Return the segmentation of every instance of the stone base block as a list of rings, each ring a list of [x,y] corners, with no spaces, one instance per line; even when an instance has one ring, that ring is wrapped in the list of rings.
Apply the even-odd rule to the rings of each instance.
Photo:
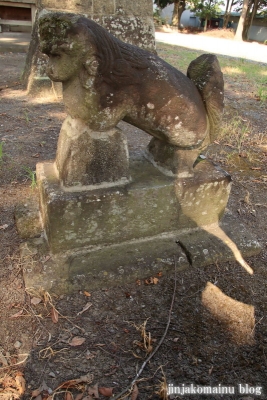
[[[143,240],[128,241],[109,246],[96,246],[79,250],[62,252],[55,255],[50,254],[50,258],[42,264],[38,263],[31,263],[29,268],[24,268],[24,278],[26,287],[41,290],[52,291],[57,294],[62,293],[69,293],[80,290],[91,290],[124,284],[134,282],[138,279],[142,279],[157,276],[157,272],[172,270],[174,266],[174,258],[177,258],[177,271],[184,269],[188,266],[187,258],[181,249],[175,242],[176,238],[175,233],[170,235],[147,238]],[[37,253],[44,255],[40,259],[47,260],[46,254],[49,254],[49,247],[45,253],[44,249],[47,244],[45,240],[41,243],[39,239],[32,239],[22,245],[21,250],[22,256],[26,258]]]
[[[169,272],[174,271],[175,261],[177,273],[191,266],[198,268],[212,263],[236,260],[236,255],[227,243],[232,240],[243,257],[251,256],[260,252],[260,246],[254,236],[241,226],[228,213],[218,228],[230,235],[224,241],[203,229],[188,230],[173,232],[167,235],[160,235],[144,239],[129,241],[109,246],[96,246],[79,250],[62,252],[55,255],[49,254],[49,249],[44,238],[32,239],[22,245],[21,249],[22,257],[26,258],[25,266],[29,258],[38,255],[41,262],[29,262],[29,268],[24,267],[24,277],[26,289],[33,288],[40,291],[44,290],[58,294],[65,293],[70,293],[81,290],[92,290],[130,283],[134,283],[138,279],[154,277],[160,272],[164,275]]]
[[[41,235],[42,229],[42,224],[40,216],[39,206],[37,202],[33,200],[29,199],[25,202],[17,205],[15,211],[15,221],[18,233],[20,237],[24,239],[27,238],[33,238]]]
[[[156,275],[160,271],[164,273],[174,269],[175,259],[178,271],[191,265],[198,267],[218,261],[234,260],[242,261],[242,256],[258,253],[260,249],[258,242],[242,228],[238,225],[231,215],[226,215],[222,224],[218,224],[226,205],[230,189],[230,177],[224,172],[205,161],[197,164],[193,178],[182,179],[165,176],[143,158],[136,158],[130,163],[131,182],[123,186],[111,187],[96,186],[91,190],[75,192],[64,189],[60,184],[53,163],[38,164],[37,174],[40,191],[40,206],[45,234],[43,238],[32,239],[22,245],[22,256],[27,258],[39,254],[40,262],[30,263],[30,268],[25,267],[24,276],[26,287],[62,293],[70,293],[76,290],[89,290],[123,284]]]
[[[39,184],[41,213],[49,246],[54,254],[67,250],[76,249],[92,246],[109,246],[127,241],[144,239],[185,229],[194,229],[200,226],[218,222],[226,206],[230,190],[230,177],[223,170],[218,170],[208,162],[203,162],[199,164],[193,178],[182,179],[165,176],[146,160],[143,158],[132,160],[130,167],[132,181],[125,185],[114,187],[102,184],[92,186],[90,190],[73,191],[73,188],[65,188],[61,186],[53,163],[43,163],[37,165],[37,179]]]

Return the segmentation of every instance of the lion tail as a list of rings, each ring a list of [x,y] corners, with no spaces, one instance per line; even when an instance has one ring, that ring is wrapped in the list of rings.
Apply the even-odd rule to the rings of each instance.
[[[214,141],[219,132],[221,125],[224,103],[224,86],[223,75],[221,71],[219,63],[216,56],[211,54],[204,54],[191,62],[187,71],[187,75],[194,83],[199,91],[205,106],[207,113],[210,126],[209,134],[210,138],[210,142]]]

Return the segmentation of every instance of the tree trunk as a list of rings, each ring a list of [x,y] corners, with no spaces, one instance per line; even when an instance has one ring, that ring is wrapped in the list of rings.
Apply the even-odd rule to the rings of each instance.
[[[178,16],[179,8],[179,0],[175,0],[174,2],[174,6],[172,18],[172,24],[173,26],[177,26],[178,28],[179,20]]]
[[[208,31],[207,30],[208,17],[205,18],[204,28],[204,32]]]
[[[185,0],[181,0],[179,1],[178,16],[178,27],[180,27],[180,22],[182,14],[185,9],[186,5],[186,1]]]
[[[229,4],[230,0],[227,0],[227,2],[224,16],[223,21],[223,28],[227,28],[227,26],[229,18],[229,12],[228,7],[229,9]]]
[[[175,0],[174,2],[174,6],[172,18],[172,25],[175,26],[179,27],[180,26],[180,22],[181,16],[183,12],[185,9],[185,0]]]
[[[242,37],[243,37],[243,40],[248,40],[248,33],[250,28],[252,24],[258,8],[259,0],[254,0],[251,4],[250,2],[247,12],[247,17],[245,21]],[[253,7],[251,14],[250,12],[252,5]]]
[[[229,0],[228,0],[226,11],[225,16],[224,14],[224,19],[223,28],[227,28],[229,20],[231,15],[231,11],[233,6],[234,0],[231,0],[231,5]],[[230,7],[229,9],[229,5],[230,3]]]
[[[243,40],[242,36],[245,20],[247,14],[248,4],[249,4],[249,0],[244,0],[242,11],[237,28],[234,39],[237,40],[241,41]]]

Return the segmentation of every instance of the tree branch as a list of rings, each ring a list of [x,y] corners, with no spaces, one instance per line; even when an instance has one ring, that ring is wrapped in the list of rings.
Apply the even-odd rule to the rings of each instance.
[[[168,331],[171,320],[172,311],[174,303],[176,290],[176,272],[177,266],[176,257],[174,260],[175,266],[175,270],[174,287],[172,299],[169,311],[169,314],[167,324],[164,332],[158,344],[154,350],[150,355],[144,362],[133,380],[130,385],[129,385],[121,392],[116,396],[112,399],[114,400],[118,400],[127,392],[131,392],[133,388],[134,385],[139,378],[147,364],[152,358],[156,353],[162,344],[165,339],[166,335]]]

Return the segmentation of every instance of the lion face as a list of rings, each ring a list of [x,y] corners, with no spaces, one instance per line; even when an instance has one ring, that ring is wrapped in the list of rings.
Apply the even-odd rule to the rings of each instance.
[[[46,71],[49,78],[54,81],[60,82],[64,82],[69,80],[78,75],[82,67],[83,63],[81,57],[77,56],[76,52],[73,54],[64,52],[59,50],[60,51],[49,53],[49,59]]]

